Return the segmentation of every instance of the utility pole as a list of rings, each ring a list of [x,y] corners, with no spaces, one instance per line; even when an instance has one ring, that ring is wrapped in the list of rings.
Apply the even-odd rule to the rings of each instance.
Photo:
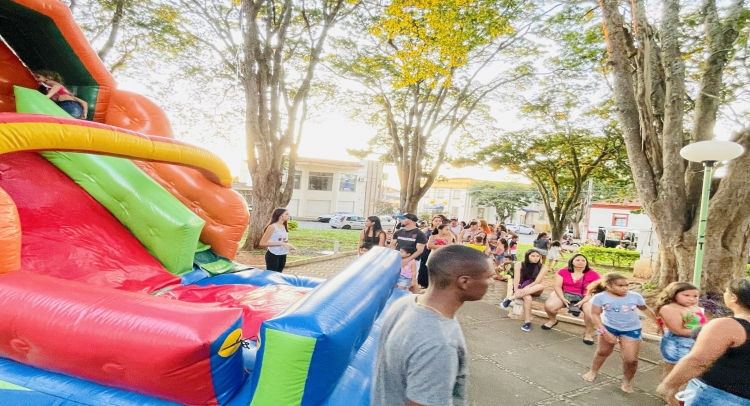
[[[589,223],[590,219],[589,216],[590,212],[589,207],[591,206],[593,195],[593,180],[591,177],[588,181],[588,188],[585,197],[583,201],[583,205],[581,209],[584,213],[584,228],[585,226],[584,233],[585,235],[579,237],[586,241],[588,234]],[[580,235],[580,223],[579,226],[579,233]]]

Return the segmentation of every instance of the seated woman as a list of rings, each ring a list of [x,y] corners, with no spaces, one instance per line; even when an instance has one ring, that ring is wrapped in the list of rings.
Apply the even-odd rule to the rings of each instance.
[[[521,328],[523,331],[527,332],[531,330],[531,321],[532,317],[531,306],[533,297],[540,296],[544,289],[542,282],[546,274],[547,270],[542,261],[542,256],[537,250],[531,249],[526,252],[524,261],[515,264],[514,271],[513,282],[508,284],[507,298],[500,305],[501,308],[508,308],[511,302],[518,299],[523,300],[523,305],[524,323]]]
[[[587,295],[589,285],[602,277],[590,267],[586,257],[582,254],[576,254],[569,260],[567,268],[560,269],[557,273],[555,281],[554,290],[545,303],[545,310],[549,318],[548,322],[541,326],[543,330],[551,330],[557,323],[557,312],[563,308],[568,308],[571,316],[578,317],[582,311],[584,315],[585,331],[582,341],[588,345],[593,345],[594,324],[591,315],[590,295]]]

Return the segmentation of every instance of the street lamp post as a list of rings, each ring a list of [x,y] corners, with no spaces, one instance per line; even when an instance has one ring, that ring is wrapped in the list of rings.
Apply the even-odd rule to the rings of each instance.
[[[736,143],[727,141],[702,141],[690,144],[681,149],[680,154],[684,159],[694,162],[699,162],[703,164],[704,168],[704,174],[699,218],[698,231],[693,278],[693,284],[700,290],[704,253],[706,225],[707,219],[710,187],[714,166],[717,162],[728,161],[736,158],[744,153],[744,148],[740,145]]]

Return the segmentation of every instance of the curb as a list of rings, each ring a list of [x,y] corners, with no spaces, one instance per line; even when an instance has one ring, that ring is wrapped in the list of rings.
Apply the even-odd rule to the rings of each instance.
[[[577,325],[584,326],[584,321],[581,319],[563,315],[558,315],[557,320],[564,323]],[[645,341],[657,343],[661,341],[661,336],[644,333],[642,335],[643,340]],[[532,309],[532,315],[548,319],[546,312],[541,311]],[[507,309],[509,315],[512,311],[512,308]]]
[[[324,255],[288,262],[287,262],[284,269],[320,262],[336,259],[344,257],[357,255],[358,251],[355,250],[351,251],[343,252],[336,254]],[[246,264],[249,266],[260,269],[265,269],[265,264]]]

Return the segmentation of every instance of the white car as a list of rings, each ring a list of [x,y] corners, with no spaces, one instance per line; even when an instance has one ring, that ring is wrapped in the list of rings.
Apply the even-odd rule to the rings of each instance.
[[[333,228],[362,230],[365,226],[364,223],[366,218],[354,215],[341,215],[332,217],[328,224]]]
[[[384,216],[379,216],[382,228],[383,227],[384,228],[387,226],[391,227],[395,226],[397,221],[393,216],[386,215]]]
[[[522,234],[526,234],[530,235],[534,234],[534,229],[528,226],[520,224],[507,223],[506,228],[510,231],[517,232],[515,233]]]
[[[356,214],[352,212],[336,212],[332,214],[322,215],[317,218],[319,222],[328,222],[334,217],[342,215],[350,215],[355,216]]]

